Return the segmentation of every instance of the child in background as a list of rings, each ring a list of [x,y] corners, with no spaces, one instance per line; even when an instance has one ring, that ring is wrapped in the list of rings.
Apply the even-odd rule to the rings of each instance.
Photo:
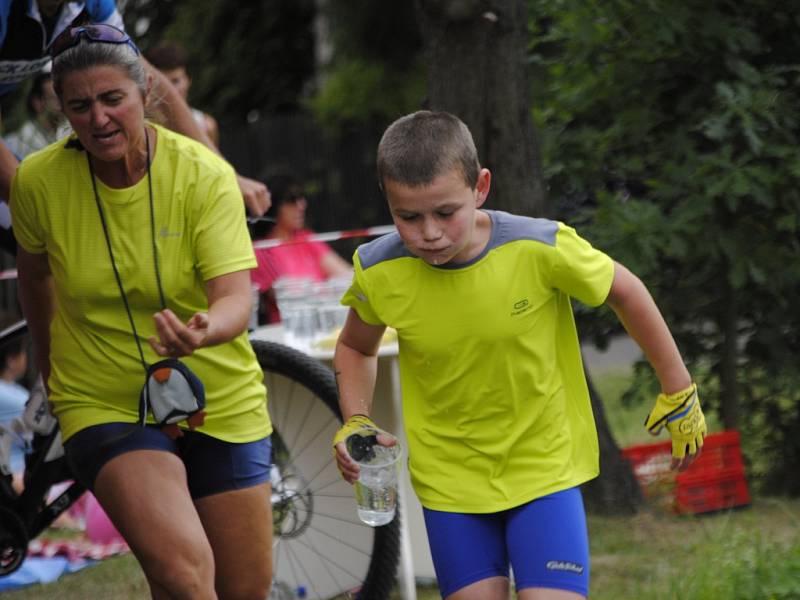
[[[571,306],[572,297],[590,306],[608,303],[651,363],[663,389],[646,424],[654,432],[666,426],[673,439],[673,468],[685,469],[699,452],[706,430],[695,387],[664,320],[643,283],[626,268],[592,246],[564,223],[481,209],[490,191],[491,173],[480,166],[471,133],[458,118],[447,113],[422,111],[400,118],[386,130],[378,148],[378,177],[398,231],[360,246],[354,256],[354,280],[341,302],[352,307],[338,341],[334,361],[344,425],[334,438],[334,454],[343,477],[352,484],[358,477],[358,466],[347,453],[344,440],[361,426],[369,425],[379,343],[386,326],[397,329],[405,431],[411,480],[422,507],[441,595],[451,600],[507,600],[511,565],[520,600],[585,599],[589,590],[589,551],[586,520],[579,486],[599,474],[598,443]]]
[[[12,487],[19,492],[22,488],[22,474],[24,470],[24,460],[27,444],[20,425],[15,428],[14,421],[21,419],[29,394],[29,390],[17,382],[26,374],[28,366],[27,348],[28,344],[28,336],[21,336],[0,346],[0,423],[5,431],[1,439],[6,438],[10,441],[9,450],[9,466],[13,479]],[[0,330],[4,330],[20,320],[9,313],[0,313]]]
[[[192,81],[188,71],[188,55],[185,48],[177,42],[168,40],[159,43],[146,53],[147,60],[156,68],[164,74],[184,100],[188,101],[188,96]],[[190,107],[192,115],[197,124],[206,134],[215,146],[219,146],[219,125],[214,117],[196,108]]]

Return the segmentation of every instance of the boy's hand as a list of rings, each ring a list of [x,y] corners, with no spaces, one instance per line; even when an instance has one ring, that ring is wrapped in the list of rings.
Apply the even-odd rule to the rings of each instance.
[[[696,457],[700,453],[707,430],[704,416],[700,406],[696,385],[692,383],[690,387],[670,395],[662,394],[658,395],[655,406],[646,420],[645,425],[652,435],[658,435],[665,426],[672,437],[672,463],[671,468],[677,468],[682,471],[686,469]]]
[[[358,414],[349,418],[337,432],[333,439],[333,453],[340,471],[343,477],[347,482],[352,484],[358,479],[359,469],[358,465],[352,458],[347,451],[345,442],[349,436],[364,429],[371,429],[379,431],[378,426],[368,417],[364,415]]]

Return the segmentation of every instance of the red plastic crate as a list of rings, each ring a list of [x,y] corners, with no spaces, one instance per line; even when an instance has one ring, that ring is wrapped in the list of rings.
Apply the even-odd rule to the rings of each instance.
[[[706,436],[701,454],[680,477],[690,476],[701,473],[715,473],[723,470],[734,469],[744,470],[744,466],[741,453],[740,436],[738,431],[732,430],[711,434]]]
[[[750,505],[750,499],[746,480],[743,471],[738,469],[729,469],[712,476],[706,475],[695,477],[681,478],[675,492],[675,510],[680,513],[687,513],[698,514]]]
[[[703,451],[687,470],[681,473],[670,470],[671,456],[671,441],[632,446],[622,449],[623,456],[630,461],[634,472],[645,496],[650,502],[676,512],[704,512],[748,504],[749,500],[740,446],[740,437],[738,431],[726,431],[708,435],[704,441]],[[729,488],[734,488],[733,499],[730,499]]]
[[[677,484],[675,471],[670,470],[671,454],[671,442],[634,446],[622,449],[623,456],[629,460],[645,499],[651,504],[665,511],[674,512],[675,489]]]

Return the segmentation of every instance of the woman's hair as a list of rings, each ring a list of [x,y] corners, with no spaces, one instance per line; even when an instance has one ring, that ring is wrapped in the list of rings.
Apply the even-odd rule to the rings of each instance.
[[[465,184],[474,189],[477,183],[480,167],[473,138],[467,126],[455,116],[449,113],[422,110],[399,118],[386,129],[378,146],[377,161],[378,182],[382,190],[386,179],[411,187],[423,186],[431,183],[437,177],[455,170],[461,175]]]
[[[56,93],[61,100],[63,80],[71,72],[83,70],[97,66],[111,66],[120,68],[136,85],[144,97],[147,91],[147,78],[144,66],[138,55],[129,44],[106,43],[87,40],[83,37],[78,44],[56,56],[53,62],[52,74],[54,87]]]
[[[280,206],[288,201],[292,201],[303,195],[303,186],[299,179],[294,175],[288,172],[279,172],[263,178],[263,182],[267,187],[270,193],[272,203],[270,208],[266,216],[275,217]]]

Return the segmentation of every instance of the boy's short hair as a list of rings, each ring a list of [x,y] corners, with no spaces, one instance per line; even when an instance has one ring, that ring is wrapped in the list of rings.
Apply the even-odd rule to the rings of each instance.
[[[397,119],[385,131],[378,146],[377,163],[378,178],[381,189],[387,179],[412,187],[428,185],[438,176],[456,170],[460,173],[466,185],[473,189],[477,184],[480,166],[474,141],[468,128],[458,117],[446,112],[421,110]]]
[[[158,43],[147,51],[145,55],[147,59],[153,66],[161,71],[169,71],[180,68],[188,69],[188,55],[184,46],[177,41],[169,40],[165,40]]]

